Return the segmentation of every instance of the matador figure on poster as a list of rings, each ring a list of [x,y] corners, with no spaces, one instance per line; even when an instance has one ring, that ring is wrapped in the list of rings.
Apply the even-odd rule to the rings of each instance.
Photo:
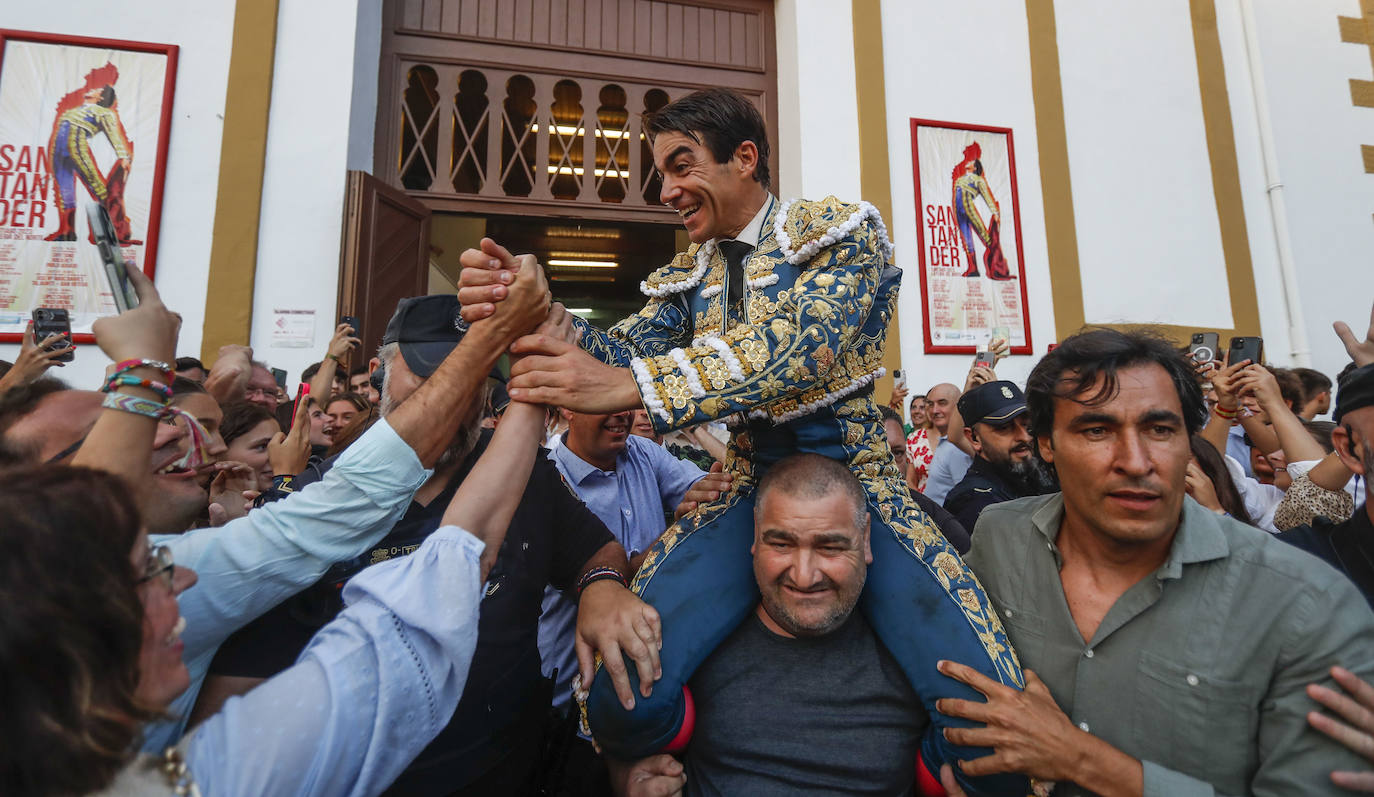
[[[710,89],[678,99],[644,121],[662,181],[661,201],[679,213],[692,244],[640,285],[649,300],[644,309],[604,332],[576,318],[577,343],[532,336],[516,343],[509,387],[511,398],[596,414],[644,407],[660,433],[723,418],[732,429],[724,469],[734,477],[729,492],[687,514],[651,547],[631,587],[658,611],[662,622],[661,675],[646,698],[634,665],[626,662],[635,697],[628,711],[603,665],[584,703],[593,736],[607,754],[626,760],[681,748],[690,732],[688,681],[705,658],[750,614],[759,601],[751,555],[755,485],[771,464],[798,452],[816,453],[847,463],[867,490],[873,558],[860,604],[873,629],[898,662],[932,719],[921,745],[921,758],[938,779],[940,765],[990,753],[950,744],[941,730],[964,723],[935,710],[937,698],[983,699],[977,692],[936,672],[937,660],[963,661],[999,683],[1022,687],[1022,672],[984,590],[931,519],[916,505],[892,459],[879,410],[872,398],[900,280],[885,227],[875,207],[835,200],[779,202],[769,191],[768,144],[762,117],[750,101],[731,90]],[[464,252],[460,296],[468,322],[486,316],[503,294],[502,269],[519,268],[504,250],[486,239],[482,249]],[[971,794],[1027,794],[1026,779],[1009,773],[972,779],[953,769]]]
[[[979,276],[978,263],[974,245],[975,236],[984,246],[984,261],[988,277],[998,281],[1012,278],[1000,242],[1000,208],[984,175],[980,146],[975,142],[965,148],[963,160],[952,170],[952,201],[958,229],[968,265],[964,277]],[[989,221],[985,223],[976,205],[976,199],[981,199],[990,210]]]
[[[53,191],[60,227],[44,239],[48,241],[74,241],[76,237],[76,185],[78,178],[92,197],[107,209],[120,244],[137,244],[142,242],[132,239],[131,226],[124,206],[124,189],[132,166],[133,148],[120,118],[114,85],[118,79],[118,70],[112,63],[87,73],[83,88],[70,92],[59,101],[48,147],[48,166],[54,185]],[[107,174],[102,174],[91,152],[90,141],[101,133],[105,136],[118,158]]]

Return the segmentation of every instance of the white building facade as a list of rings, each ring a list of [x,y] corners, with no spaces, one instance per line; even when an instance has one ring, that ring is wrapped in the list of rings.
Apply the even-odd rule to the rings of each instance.
[[[1333,376],[1347,360],[1330,324],[1339,319],[1363,330],[1374,292],[1374,10],[1357,0],[1143,0],[1107,4],[1085,0],[739,0],[226,0],[193,4],[137,0],[113,15],[92,0],[8,7],[4,24],[12,29],[176,44],[180,49],[155,280],[167,303],[184,316],[180,352],[212,361],[220,344],[249,343],[259,359],[294,374],[321,357],[337,317],[367,296],[386,296],[383,263],[365,280],[350,270],[349,171],[369,173],[435,215],[426,228],[431,289],[451,287],[457,253],[485,230],[532,230],[535,222],[592,235],[620,224],[629,239],[675,223],[646,201],[633,203],[644,159],[604,153],[639,130],[627,120],[567,147],[552,136],[573,85],[589,119],[634,115],[640,86],[660,86],[675,96],[717,74],[737,75],[775,126],[775,191],[782,197],[868,199],[883,211],[906,276],[888,364],[908,371],[914,392],[942,381],[962,382],[970,357],[924,352],[910,120],[918,117],[1013,129],[1015,137],[1022,262],[1034,355],[1008,359],[1000,375],[1021,382],[1045,347],[1086,324],[1157,324],[1179,337],[1194,329],[1264,337],[1267,360],[1277,365],[1308,365]],[[504,105],[495,89],[525,52],[538,102],[549,138],[538,145],[533,189],[494,197],[490,173],[448,144],[464,135],[463,108],[512,109],[509,78]],[[437,90],[439,133],[393,134],[419,56],[404,49],[417,40],[437,74],[478,72],[493,87],[471,107],[458,91]],[[314,312],[313,342],[304,348],[274,348],[273,326],[282,310]],[[401,149],[434,147],[453,180],[416,188]],[[106,364],[90,346],[60,376],[81,386],[97,384]],[[619,46],[540,32],[541,14],[573,31],[622,30]],[[600,296],[571,273],[553,286],[560,299]],[[622,174],[624,198],[592,205],[606,178]],[[711,34],[673,34],[708,29],[707,13],[732,44],[707,55]],[[543,146],[597,160],[595,180]],[[578,200],[561,200],[557,183],[569,176],[581,185]],[[617,79],[630,89],[620,98],[588,87]],[[595,311],[609,320],[634,297],[620,297]],[[612,57],[632,66],[630,76],[606,73]],[[485,187],[462,194],[463,168]],[[624,259],[650,257],[626,242]],[[487,148],[487,164],[510,165]],[[18,346],[5,345],[0,356],[13,361]],[[545,156],[550,176],[540,199]]]

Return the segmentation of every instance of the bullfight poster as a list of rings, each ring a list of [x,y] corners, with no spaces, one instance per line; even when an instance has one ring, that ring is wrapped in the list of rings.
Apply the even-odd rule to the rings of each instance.
[[[912,118],[911,126],[925,353],[972,353],[985,348],[994,336],[1008,341],[1012,353],[1031,354],[1032,347],[1022,255],[1021,234],[1012,130]]]
[[[77,340],[87,339],[94,319],[116,312],[111,290],[86,213],[88,204],[100,204],[108,211],[126,263],[153,276],[177,53],[176,46],[0,30],[0,341],[18,342],[34,308],[66,308]]]

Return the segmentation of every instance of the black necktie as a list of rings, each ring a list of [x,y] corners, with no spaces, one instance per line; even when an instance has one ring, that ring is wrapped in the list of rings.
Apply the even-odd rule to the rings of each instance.
[[[740,308],[744,293],[744,261],[753,248],[744,242],[733,240],[723,240],[717,244],[726,260],[726,281],[725,308],[727,317],[738,312]]]

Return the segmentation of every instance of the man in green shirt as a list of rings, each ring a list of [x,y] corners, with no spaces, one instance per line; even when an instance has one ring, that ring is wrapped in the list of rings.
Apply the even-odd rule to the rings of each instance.
[[[1330,782],[1330,771],[1361,769],[1361,758],[1307,725],[1306,712],[1320,708],[1303,690],[1311,682],[1331,685],[1330,668],[1339,664],[1368,679],[1374,672],[1374,615],[1353,585],[1323,562],[1251,527],[1205,509],[1184,494],[1190,436],[1202,426],[1207,413],[1191,367],[1166,340],[1100,328],[1068,338],[1038,364],[1026,385],[1032,431],[1044,459],[1057,469],[1063,492],[990,506],[980,518],[968,560],[1000,613],[1026,672],[1026,691],[1007,690],[957,662],[940,662],[940,670],[986,694],[987,703],[945,699],[936,708],[947,714],[985,723],[985,727],[946,731],[953,744],[991,747],[993,755],[959,763],[970,776],[1008,770],[1059,783],[1055,795],[1275,795],[1345,793]]]

